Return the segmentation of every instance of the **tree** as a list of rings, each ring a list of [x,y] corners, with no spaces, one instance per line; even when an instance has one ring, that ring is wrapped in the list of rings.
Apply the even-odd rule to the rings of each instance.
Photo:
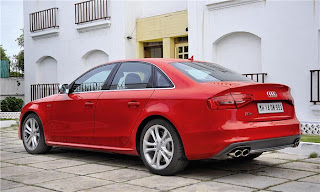
[[[20,70],[24,71],[24,49],[23,51],[24,43],[24,36],[23,29],[21,29],[22,33],[16,40],[18,43],[18,44],[22,50],[16,55],[14,55],[14,57],[17,61],[16,68],[17,66]]]
[[[0,45],[1,57],[0,59],[2,60],[6,60],[9,61],[9,57],[7,55],[5,51],[7,51],[1,46],[3,45]]]

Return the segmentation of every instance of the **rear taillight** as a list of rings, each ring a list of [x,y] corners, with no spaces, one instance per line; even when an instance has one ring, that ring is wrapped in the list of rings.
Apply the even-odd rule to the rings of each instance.
[[[209,98],[207,101],[207,102],[209,109],[232,109],[239,108],[249,103],[253,100],[253,96],[248,94],[229,94],[231,95],[227,95]]]
[[[285,98],[289,101],[290,104],[294,105],[294,100],[290,92],[290,90],[288,90],[288,91],[284,93]]]

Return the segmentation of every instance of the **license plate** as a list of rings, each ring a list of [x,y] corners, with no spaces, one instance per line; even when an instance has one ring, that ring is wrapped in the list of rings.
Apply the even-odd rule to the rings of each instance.
[[[272,103],[257,103],[258,112],[259,114],[274,113],[283,113],[284,111],[283,106],[281,102],[274,102]]]

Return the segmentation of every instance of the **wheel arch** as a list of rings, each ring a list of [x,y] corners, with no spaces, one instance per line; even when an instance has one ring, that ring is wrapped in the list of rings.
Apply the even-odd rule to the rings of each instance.
[[[176,131],[182,143],[184,149],[184,147],[183,142],[179,132],[175,125],[167,118],[161,115],[150,115],[142,120],[137,129],[135,140],[135,145],[137,153],[140,155],[140,140],[142,131],[146,124],[151,121],[155,119],[161,119],[166,121],[170,123]]]

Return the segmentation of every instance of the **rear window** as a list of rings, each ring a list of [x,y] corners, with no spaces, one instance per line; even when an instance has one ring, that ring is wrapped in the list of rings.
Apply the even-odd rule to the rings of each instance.
[[[177,62],[175,63],[171,63],[172,67],[173,66],[195,81],[202,83],[203,82],[208,82],[227,81],[253,81],[249,79],[240,74],[230,70],[226,68],[216,64],[203,62]]]

